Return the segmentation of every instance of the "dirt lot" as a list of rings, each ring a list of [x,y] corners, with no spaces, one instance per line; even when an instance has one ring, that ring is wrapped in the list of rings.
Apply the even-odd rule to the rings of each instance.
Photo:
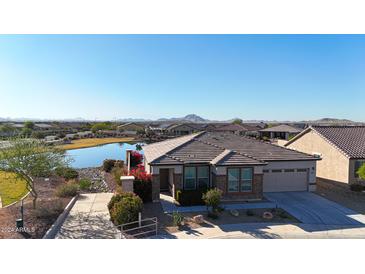
[[[24,202],[24,224],[25,230],[22,232],[17,232],[15,226],[16,219],[20,217],[20,202],[10,207],[0,209],[0,239],[42,238],[45,233],[57,218],[71,199],[69,198],[59,198],[55,196],[55,190],[57,186],[64,183],[64,179],[58,178],[52,178],[47,182],[42,179],[37,179],[35,184],[39,197],[37,201],[37,209],[33,211],[32,202],[32,197],[29,195]]]
[[[167,214],[163,213],[162,206],[158,203],[149,203],[144,205],[144,208],[142,214],[142,218],[148,218],[157,217],[159,224],[159,231],[162,232],[175,233],[184,230],[195,229],[201,227],[207,227],[218,226],[224,224],[247,223],[267,222],[280,223],[299,223],[299,221],[282,209],[277,209],[276,212],[273,212],[274,218],[270,220],[262,218],[263,213],[267,211],[272,212],[272,209],[260,209],[244,210],[238,210],[239,216],[237,217],[233,216],[229,210],[222,211],[217,219],[208,218],[207,212],[202,212],[182,213],[184,219],[185,225],[181,226],[182,227],[173,226],[173,221],[172,214]],[[192,221],[192,217],[197,215],[203,215],[204,219],[204,223],[198,224]]]
[[[348,187],[344,185],[342,186],[337,183],[333,183],[321,180],[317,180],[317,189],[316,193],[328,199],[338,203],[348,208],[358,212],[358,213],[365,214],[365,193],[359,193],[351,191]]]

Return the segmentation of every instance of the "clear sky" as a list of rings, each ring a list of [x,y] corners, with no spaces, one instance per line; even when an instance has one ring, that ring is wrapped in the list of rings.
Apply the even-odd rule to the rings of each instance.
[[[346,118],[365,122],[365,36],[331,35],[168,35],[109,35],[40,35],[14,36],[0,35],[0,117],[17,117],[59,119],[80,117],[88,119],[141,118],[181,117],[193,112],[205,118],[222,120],[238,117],[243,119],[290,120],[316,119],[326,117]]]

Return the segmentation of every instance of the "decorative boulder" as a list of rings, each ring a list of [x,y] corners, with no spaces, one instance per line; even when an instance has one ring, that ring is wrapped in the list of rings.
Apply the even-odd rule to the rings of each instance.
[[[204,219],[203,215],[197,215],[193,217],[193,221],[198,224],[200,224],[204,223]]]
[[[264,212],[262,217],[264,218],[262,219],[265,219],[269,220],[273,219],[274,216],[273,215],[271,212]]]
[[[238,217],[239,215],[239,211],[238,210],[234,210],[234,209],[230,211],[230,214],[235,217]]]

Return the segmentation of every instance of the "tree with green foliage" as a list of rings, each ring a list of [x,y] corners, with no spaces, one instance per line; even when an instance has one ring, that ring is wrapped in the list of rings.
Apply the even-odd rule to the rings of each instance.
[[[365,180],[365,162],[364,165],[363,163],[357,171],[357,173],[360,179]]]
[[[231,123],[234,124],[242,124],[243,123],[242,119],[236,119]]]
[[[31,129],[33,130],[35,125],[34,122],[28,121],[27,120],[24,124],[24,128]]]
[[[17,130],[14,127],[8,124],[3,124],[5,125],[0,126],[0,133],[1,133],[6,136],[10,136],[14,134],[13,133]]]
[[[92,132],[95,133],[100,130],[107,130],[111,129],[111,123],[109,122],[102,122],[94,124],[91,128]]]
[[[33,130],[29,128],[25,127],[24,127],[19,134],[20,137],[27,138],[31,137],[31,136],[33,132]]]
[[[52,175],[57,168],[67,167],[69,163],[69,160],[66,156],[65,151],[52,146],[47,146],[45,143],[38,140],[28,139],[17,139],[11,141],[9,146],[0,150],[0,171],[10,172],[16,174],[18,178],[22,179],[27,183],[27,188],[33,197],[33,206],[35,209],[38,195],[34,182],[34,178],[39,177],[48,177]]]

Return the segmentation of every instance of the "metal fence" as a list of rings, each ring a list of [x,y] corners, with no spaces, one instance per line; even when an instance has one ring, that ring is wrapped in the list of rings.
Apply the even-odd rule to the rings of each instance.
[[[155,236],[157,235],[158,227],[158,222],[157,217],[153,217],[155,218],[140,219],[137,221],[123,224],[117,227],[121,230],[121,238],[127,239],[144,238],[148,237]]]

